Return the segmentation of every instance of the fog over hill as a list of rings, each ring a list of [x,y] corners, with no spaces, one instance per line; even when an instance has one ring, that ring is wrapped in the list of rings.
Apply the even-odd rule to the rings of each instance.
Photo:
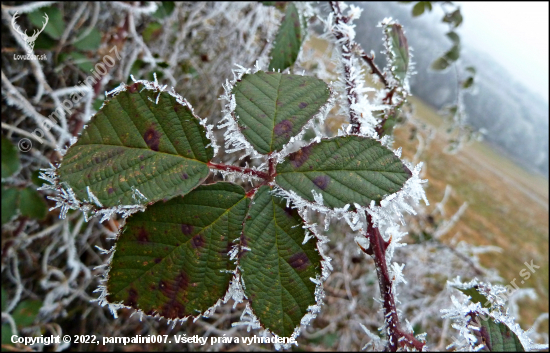
[[[489,56],[471,49],[463,40],[459,67],[475,66],[477,70],[476,81],[477,86],[475,95],[466,92],[464,99],[469,124],[478,129],[483,128],[487,130],[485,140],[526,168],[540,173],[548,177],[549,172],[548,141],[549,124],[548,103],[528,87],[514,79],[510,73]],[[356,23],[357,40],[367,52],[374,50],[377,64],[381,67],[385,67],[385,56],[379,53],[383,50],[382,31],[376,24],[386,17],[392,17],[404,26],[409,44],[413,49],[413,58],[417,74],[412,76],[410,83],[412,93],[438,109],[456,101],[457,77],[453,65],[446,73],[430,72],[429,65],[451,47],[451,42],[444,34],[449,31],[447,25],[441,23],[441,15],[434,12],[415,18],[411,16],[410,7],[396,3],[378,2],[361,2],[356,4],[364,9],[361,17]]]

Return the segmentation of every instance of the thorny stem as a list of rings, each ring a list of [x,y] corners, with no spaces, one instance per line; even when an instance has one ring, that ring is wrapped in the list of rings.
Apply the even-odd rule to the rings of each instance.
[[[389,275],[386,258],[386,249],[392,240],[385,241],[382,237],[378,228],[373,227],[371,215],[367,215],[367,228],[365,236],[369,241],[369,249],[363,250],[373,258],[376,266],[380,289],[383,297],[383,305],[388,341],[388,347],[389,351],[397,351],[398,348],[408,346],[413,347],[421,352],[424,344],[418,340],[410,333],[403,331],[400,324],[395,303],[392,284],[392,280]]]
[[[260,184],[256,186],[246,193],[246,197],[252,198],[255,193],[261,186],[269,184],[274,178],[276,174],[275,169],[275,164],[274,160],[270,155],[268,158],[268,173],[266,173],[249,168],[245,168],[232,165],[221,164],[210,162],[206,164],[211,168],[227,171],[233,171],[256,176],[264,180]]]
[[[392,239],[386,242],[382,237],[378,228],[373,227],[372,217],[367,214],[367,227],[365,236],[369,241],[369,249],[362,249],[374,259],[381,293],[383,297],[383,305],[388,341],[388,349],[392,351],[409,346],[421,351],[425,344],[418,340],[410,333],[404,331],[401,327],[396,307],[392,284],[387,265],[386,256],[386,250]],[[346,92],[350,108],[350,113],[349,120],[352,127],[352,133],[360,133],[361,123],[356,111],[351,109],[351,105],[359,100],[355,88],[355,82],[351,77],[351,61],[353,49],[360,50],[361,56],[369,65],[374,73],[380,77],[386,88],[388,88],[388,82],[374,63],[373,58],[366,55],[359,45],[346,36],[340,30],[336,29],[333,32],[337,40],[342,46],[342,60],[344,68],[344,77],[346,85]],[[335,18],[336,25],[347,24],[351,19],[343,15],[340,8],[339,2],[331,1],[330,5]],[[391,102],[394,90],[391,90],[386,98]],[[383,121],[377,125],[377,131],[382,128]]]
[[[207,164],[210,168],[227,171],[231,171],[249,174],[256,176],[265,180],[271,179],[271,175],[270,175],[266,173],[249,168],[245,168],[232,165],[221,164],[217,163],[209,162]]]
[[[358,101],[358,97],[355,88],[354,82],[351,78],[351,64],[353,43],[351,39],[347,37],[340,30],[336,29],[333,32],[338,42],[342,44],[342,61],[344,68],[344,77],[346,85],[346,91],[350,108],[350,115],[349,119],[352,126],[351,134],[360,134],[360,118],[356,111],[351,108],[351,105]],[[335,21],[336,25],[346,24],[350,19],[342,14],[340,7],[339,2],[331,0],[330,5],[335,16]]]
[[[371,69],[371,74],[374,74],[378,76],[386,88],[389,88],[389,84],[384,75],[374,62],[374,53],[372,56],[368,56],[363,49],[358,43],[354,43],[354,48],[358,53],[360,57],[364,59],[364,61],[368,64]]]

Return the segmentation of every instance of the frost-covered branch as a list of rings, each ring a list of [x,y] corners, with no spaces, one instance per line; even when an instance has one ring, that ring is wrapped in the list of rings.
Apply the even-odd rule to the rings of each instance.
[[[367,228],[365,232],[365,236],[368,240],[369,247],[362,250],[374,259],[378,277],[381,295],[383,296],[383,303],[384,315],[386,326],[386,334],[388,338],[388,349],[395,352],[398,348],[413,347],[419,351],[421,351],[425,343],[421,342],[410,333],[403,330],[400,323],[395,303],[394,290],[394,282],[396,278],[391,278],[387,265],[386,250],[392,239],[385,241],[381,235],[379,229],[374,227],[371,216],[367,214]]]

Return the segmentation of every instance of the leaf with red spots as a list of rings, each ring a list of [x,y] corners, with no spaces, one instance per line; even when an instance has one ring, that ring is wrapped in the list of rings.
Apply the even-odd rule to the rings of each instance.
[[[121,302],[126,306],[141,310],[148,315],[157,315],[173,319],[199,315],[215,304],[226,293],[235,265],[229,258],[229,252],[234,240],[240,237],[245,216],[249,206],[249,201],[243,188],[234,184],[222,182],[214,184],[200,186],[184,196],[175,198],[167,202],[159,202],[147,208],[145,212],[135,214],[129,217],[123,230],[117,241],[107,284],[108,295],[107,300],[112,303]]]
[[[324,205],[333,208],[340,208],[348,204],[357,203],[361,205],[369,205],[372,199],[378,203],[386,196],[400,190],[404,184],[412,175],[410,171],[393,152],[374,139],[356,136],[348,136],[328,139],[304,147],[296,152],[292,153],[280,164],[276,168],[276,183],[284,189],[295,192],[303,198],[311,202],[315,201],[312,190],[322,195]]]
[[[241,81],[236,83],[232,93],[235,94],[237,122],[243,134],[258,152],[264,154],[280,150],[289,142],[291,137],[296,136],[303,128],[321,109],[328,101],[330,94],[330,90],[325,82],[313,77],[259,71],[254,74],[247,74],[242,77]]]
[[[293,65],[297,58],[305,35],[306,27],[303,19],[300,15],[295,5],[291,1],[286,8],[285,15],[277,32],[271,52],[271,56],[272,58],[269,65],[269,72],[273,69],[282,71],[287,68]]]
[[[315,295],[315,284],[310,279],[321,275],[321,258],[314,238],[302,245],[305,236],[304,223],[297,211],[286,207],[286,201],[271,194],[271,187],[263,186],[255,193],[244,227],[243,236],[250,251],[245,251],[241,254],[240,265],[242,276],[245,286],[245,293],[249,299],[253,310],[263,326],[282,337],[289,337],[300,324],[302,318],[307,312],[308,306],[316,304]]]
[[[198,185],[207,177],[209,170],[207,163],[212,159],[213,151],[209,144],[204,128],[188,106],[178,103],[174,97],[167,93],[144,89],[142,84],[136,82],[126,90],[120,93],[108,101],[92,119],[76,143],[69,148],[59,169],[60,180],[72,188],[79,199],[88,201],[87,186],[105,207],[134,204],[140,202],[135,197],[133,188],[137,189],[151,202],[187,193]]]

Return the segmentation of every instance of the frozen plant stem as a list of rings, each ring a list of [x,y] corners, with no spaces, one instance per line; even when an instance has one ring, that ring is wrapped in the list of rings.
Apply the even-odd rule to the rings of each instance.
[[[365,236],[369,241],[369,249],[362,249],[374,259],[382,297],[388,342],[387,350],[396,352],[398,348],[408,347],[421,351],[424,344],[402,329],[397,312],[393,290],[392,281],[389,274],[386,257],[386,250],[391,239],[387,243],[382,237],[378,228],[374,228],[371,215],[367,215],[367,227]],[[343,29],[351,19],[342,14],[339,2],[331,1],[330,5],[334,15],[335,23],[333,33],[341,47],[343,70],[346,94],[349,105],[349,121],[351,125],[351,134],[361,134],[361,121],[358,112],[352,108],[353,104],[359,101],[355,81],[352,77],[352,55],[355,50],[368,63],[372,71],[381,78],[386,88],[388,88],[388,83],[384,76],[374,63],[373,58],[366,55],[360,46],[349,37]],[[389,105],[394,91],[392,88],[385,99]],[[376,131],[380,134],[383,125],[383,121],[376,126]]]
[[[391,239],[386,242],[382,237],[378,228],[373,227],[371,215],[367,215],[367,227],[365,236],[369,241],[369,248],[364,251],[374,259],[381,293],[383,300],[384,315],[386,324],[386,332],[388,339],[388,351],[397,351],[398,348],[407,346],[412,347],[421,352],[424,344],[415,338],[413,335],[402,330],[399,320],[396,308],[392,284],[388,270],[386,258],[386,249]]]
[[[386,88],[389,88],[389,85],[386,79],[386,78],[381,71],[376,65],[374,61],[374,54],[373,52],[371,56],[368,56],[358,43],[354,43],[354,48],[358,53],[361,58],[368,64],[371,69],[371,73],[377,75],[380,79]]]
[[[265,180],[267,180],[271,178],[272,177],[272,173],[268,174],[263,172],[248,168],[238,167],[238,166],[222,164],[210,162],[207,163],[208,167],[215,169],[226,171],[240,172],[241,173],[253,175]],[[271,158],[270,160],[270,166],[271,164]]]
[[[339,2],[331,0],[330,5],[335,17],[335,27],[333,32],[339,44],[341,44],[342,60],[344,71],[344,77],[346,93],[348,98],[348,102],[350,106],[350,114],[349,120],[351,125],[351,134],[360,134],[360,118],[357,112],[353,109],[351,107],[354,103],[358,101],[358,98],[355,85],[355,81],[351,78],[352,69],[351,65],[352,59],[353,40],[346,35],[343,31],[339,29],[341,25],[346,25],[350,19],[342,14],[340,7]]]

